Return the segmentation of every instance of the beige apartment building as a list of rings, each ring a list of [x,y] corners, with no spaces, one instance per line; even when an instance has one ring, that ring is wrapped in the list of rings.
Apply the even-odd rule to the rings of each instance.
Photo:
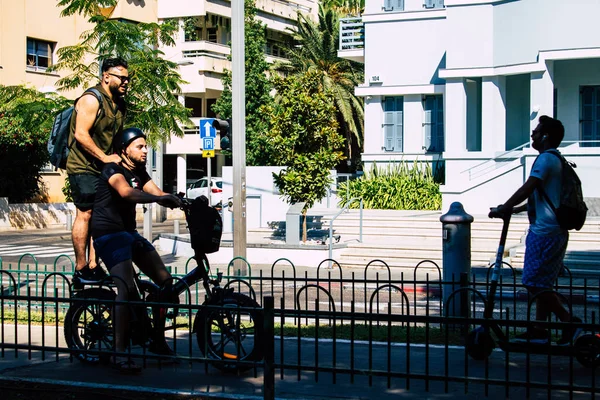
[[[0,0],[0,85],[23,85],[36,88],[41,91],[48,92],[56,91],[56,81],[66,72],[54,73],[47,72],[47,68],[56,62],[58,48],[76,44],[83,32],[93,27],[85,18],[80,16],[60,17],[61,8],[56,7],[57,0]],[[116,7],[102,10],[108,17],[140,22],[157,21],[157,0],[121,0]],[[61,202],[65,200],[61,190],[64,185],[65,173],[48,168],[42,175],[48,189],[49,201],[54,202]],[[60,93],[68,98],[74,99],[82,90]]]
[[[178,63],[181,75],[189,83],[182,87],[180,99],[192,112],[193,122],[198,126],[200,119],[214,117],[211,107],[223,90],[221,80],[224,70],[232,68],[226,57],[230,54],[231,26],[231,2],[224,0],[120,0],[115,8],[104,9],[103,13],[110,17],[136,22],[163,21],[167,19],[177,19],[180,27],[175,46],[161,49],[165,54],[165,58]],[[82,32],[91,28],[86,19],[79,16],[61,17],[55,0],[0,0],[0,84],[5,85],[23,84],[46,92],[55,91],[56,82],[62,74],[49,73],[45,70],[56,61],[59,48],[77,43]],[[182,139],[174,137],[169,143],[164,143],[156,151],[153,164],[158,179],[167,191],[185,191],[188,182],[199,176],[193,173],[206,171],[206,159],[202,158],[201,141],[197,129],[189,129]],[[256,0],[258,19],[267,26],[267,45],[265,50],[267,61],[286,60],[282,45],[291,38],[288,29],[295,26],[297,11],[317,18],[318,0]],[[64,183],[64,174],[48,170],[43,173],[49,189],[50,202],[64,201],[61,190]],[[211,160],[213,176],[219,176],[225,157],[218,155]],[[84,88],[61,95],[74,99]]]

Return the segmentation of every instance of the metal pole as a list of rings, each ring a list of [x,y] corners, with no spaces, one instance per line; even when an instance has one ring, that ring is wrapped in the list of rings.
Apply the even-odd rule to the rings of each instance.
[[[232,14],[232,142],[233,186],[233,214],[235,218],[233,240],[233,256],[246,258],[247,237],[246,226],[246,156],[245,119],[245,45],[244,22],[244,0],[232,0],[231,4]],[[247,264],[240,261],[236,267],[244,276],[247,272]]]
[[[209,207],[211,204],[211,193],[212,189],[211,174],[211,159],[212,158],[208,157],[206,158],[207,162],[207,195]]]
[[[145,205],[144,210],[145,210],[144,214],[143,225],[143,236],[150,242],[152,242],[152,218],[153,210],[152,203],[148,203],[150,204]],[[153,156],[150,150],[147,157],[146,170],[151,177],[153,172],[152,164],[153,160]]]

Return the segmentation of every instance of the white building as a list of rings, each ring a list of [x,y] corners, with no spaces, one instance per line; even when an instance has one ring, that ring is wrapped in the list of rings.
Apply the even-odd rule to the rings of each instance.
[[[356,93],[365,98],[365,144],[363,159],[367,169],[374,161],[379,165],[389,162],[414,159],[433,162],[434,169],[438,160],[445,160],[445,183],[442,187],[444,211],[453,201],[460,201],[470,213],[480,214],[503,201],[525,181],[537,152],[529,147],[531,130],[537,125],[537,118],[542,115],[554,116],[563,122],[566,132],[561,151],[569,159],[577,163],[586,198],[600,197],[600,190],[592,181],[600,166],[600,37],[593,26],[600,12],[600,0],[367,0],[363,17],[341,21],[339,56],[365,63],[365,83],[356,88]]]
[[[181,98],[182,103],[193,110],[192,119],[197,126],[201,118],[215,118],[211,107],[223,91],[222,78],[225,70],[231,70],[231,64],[227,58],[231,50],[229,44],[231,37],[231,2],[222,0],[158,0],[158,21],[174,18],[179,21],[180,31],[176,38],[176,46],[162,48],[167,59],[178,62],[182,78],[189,83],[182,87],[183,92]],[[288,28],[294,28],[297,20],[297,11],[316,19],[318,12],[318,4],[316,0],[256,0],[257,19],[267,26],[267,47],[265,51],[268,62],[285,59],[283,51],[284,43],[290,39]],[[202,158],[201,141],[197,130],[188,130],[184,138],[172,137],[170,142],[163,146],[163,159],[157,162],[157,167],[164,166],[164,189],[185,192],[187,181],[201,176],[191,174],[195,170],[206,171],[206,159]],[[218,150],[216,157],[211,159],[212,176],[221,176],[222,165],[226,162]],[[176,187],[170,187],[170,182],[177,182]]]

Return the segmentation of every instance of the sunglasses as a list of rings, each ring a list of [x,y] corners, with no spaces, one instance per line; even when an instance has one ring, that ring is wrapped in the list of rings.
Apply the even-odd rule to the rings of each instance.
[[[130,82],[131,80],[132,79],[128,76],[123,76],[111,73],[107,73],[107,74],[117,78],[120,80],[121,84],[125,83],[126,82]]]

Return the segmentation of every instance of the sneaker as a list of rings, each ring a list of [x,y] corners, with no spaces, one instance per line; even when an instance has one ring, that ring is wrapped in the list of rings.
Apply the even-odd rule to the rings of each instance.
[[[73,276],[73,283],[75,289],[79,289],[83,288],[84,284],[91,281],[92,282],[100,281],[109,276],[104,272],[102,268],[98,266],[93,269],[90,269],[88,264],[81,269],[74,271]]]
[[[522,343],[536,344],[541,345],[549,343],[549,335],[547,331],[543,329],[537,328],[528,328],[527,332],[517,335],[513,340],[513,342]]]
[[[580,323],[583,321],[579,318],[575,316],[571,317],[571,324],[562,330],[562,334],[561,338],[556,343],[557,345],[562,346],[567,346],[574,342],[582,332],[584,328],[578,327],[572,327],[572,323]]]
[[[109,277],[109,275],[105,272],[103,268],[98,265],[96,267],[92,269],[88,267],[87,269],[90,271],[91,275],[92,278],[89,280],[101,281]]]

